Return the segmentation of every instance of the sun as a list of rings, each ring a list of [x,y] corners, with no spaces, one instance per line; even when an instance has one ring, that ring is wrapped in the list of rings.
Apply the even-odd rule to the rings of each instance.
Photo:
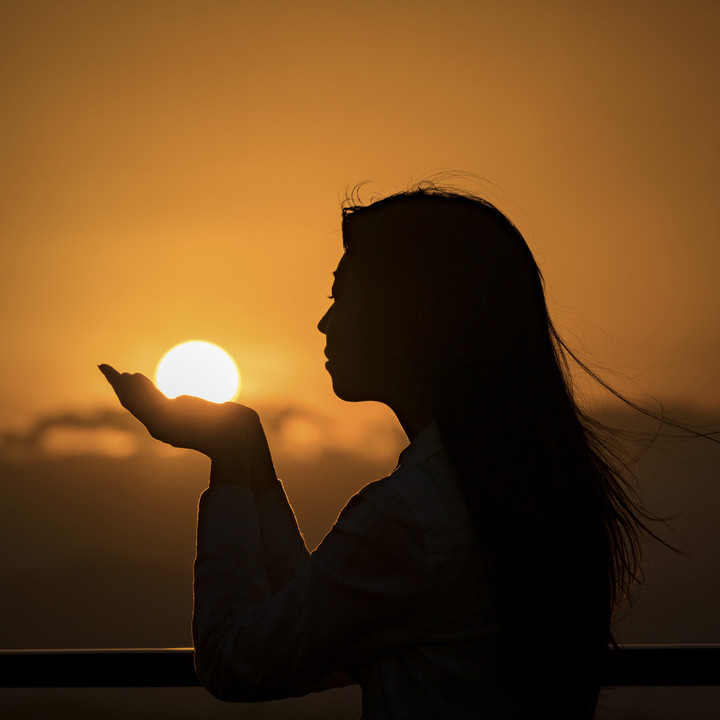
[[[164,355],[158,364],[155,374],[155,381],[160,390],[169,398],[174,398],[180,395],[190,395],[200,397],[213,402],[220,403],[235,399],[240,390],[240,376],[238,368],[230,355],[217,345],[203,341],[188,341],[175,346]]]

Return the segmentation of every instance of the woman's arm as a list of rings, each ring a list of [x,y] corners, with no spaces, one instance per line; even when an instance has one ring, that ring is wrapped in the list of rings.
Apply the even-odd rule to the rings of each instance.
[[[172,446],[196,450],[208,456],[212,460],[211,484],[228,484],[246,487],[258,496],[278,483],[265,435],[257,413],[249,407],[230,402],[219,404],[190,396],[182,396],[170,399],[157,389],[150,379],[139,373],[120,373],[109,365],[100,365],[99,368],[112,387],[122,405],[144,425],[152,437]]]
[[[360,493],[348,505],[317,551],[308,558],[306,568],[277,593],[271,593],[260,552],[260,532],[253,494],[243,488],[215,487],[203,494],[199,509],[193,627],[196,668],[203,685],[220,699],[231,701],[256,701],[295,696],[348,683],[352,668],[421,636],[420,610],[427,595],[427,560],[423,535],[408,511],[377,482]]]
[[[116,393],[122,405],[144,424],[152,436],[171,445],[194,449],[211,457],[210,486],[232,485],[250,488],[256,498],[261,540],[261,551],[272,591],[279,590],[304,568],[309,555],[295,518],[275,472],[265,435],[256,412],[236,403],[217,404],[187,396],[170,400],[159,391],[148,378],[140,374],[120,373],[110,366],[101,364],[100,369]]]
[[[212,459],[211,487],[202,495],[199,511],[193,625],[196,665],[201,681],[214,694],[225,700],[260,700],[293,696],[348,683],[347,670],[420,635],[416,611],[425,596],[427,556],[421,531],[402,502],[394,502],[373,484],[350,502],[329,535],[313,555],[308,555],[292,513],[277,480],[262,427],[255,411],[233,403],[218,405],[186,396],[169,401],[144,375],[120,374],[108,366],[100,367],[121,401],[148,429],[152,436],[166,443],[201,451]],[[283,546],[289,538],[290,552]]]

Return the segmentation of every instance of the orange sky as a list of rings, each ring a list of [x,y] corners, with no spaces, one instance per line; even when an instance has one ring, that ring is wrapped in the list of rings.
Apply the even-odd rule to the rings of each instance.
[[[545,273],[557,322],[583,357],[639,379],[641,392],[720,405],[720,304],[717,287],[720,262],[720,131],[716,85],[719,63],[720,4],[712,2],[408,2],[322,3],[18,1],[0,4],[1,182],[0,200],[2,373],[0,377],[0,429],[32,420],[37,414],[94,407],[112,402],[96,363],[149,373],[171,345],[196,337],[216,342],[232,352],[245,376],[244,401],[288,400],[329,409],[337,408],[323,366],[322,339],[314,327],[326,306],[331,273],[340,254],[339,201],[346,188],[368,178],[380,194],[441,169],[475,172],[493,183],[483,186],[524,232]]]
[[[369,0],[364,3],[220,0],[2,0],[0,7],[0,469],[4,498],[0,538],[6,553],[0,647],[188,645],[196,497],[207,484],[207,459],[153,443],[118,406],[96,363],[150,373],[167,349],[187,339],[207,339],[230,350],[244,374],[241,400],[260,408],[277,467],[310,546],[318,543],[350,494],[392,468],[404,438],[373,405],[347,407],[332,395],[316,323],[327,307],[332,273],[341,252],[339,204],[347,188],[370,179],[369,192],[384,194],[443,169],[474,173],[488,182],[467,180],[469,190],[486,192],[523,231],[546,277],[552,314],[571,346],[585,359],[610,369],[609,379],[641,400],[647,392],[671,402],[693,403],[697,421],[720,417],[720,131],[717,80],[720,69],[720,2],[706,1]],[[620,625],[621,639],[640,642],[718,642],[718,445],[661,441],[652,446],[637,469],[648,508],[677,519],[668,538],[689,552],[683,557],[651,544],[634,612]],[[335,717],[360,707],[357,696],[335,695],[323,716],[313,704],[327,694],[257,709],[284,717]],[[93,707],[159,707],[158,688],[149,696],[102,689]],[[0,692],[0,715],[24,717],[32,693]],[[49,708],[90,708],[84,688],[74,706],[68,694],[34,693]],[[680,716],[692,702],[650,689],[659,711]],[[175,718],[189,708],[190,694],[171,689]],[[204,697],[201,717],[221,717],[227,708]],[[717,692],[702,706],[694,689],[695,708],[717,708]],[[627,695],[611,690],[603,706]],[[647,420],[636,414],[619,425]]]

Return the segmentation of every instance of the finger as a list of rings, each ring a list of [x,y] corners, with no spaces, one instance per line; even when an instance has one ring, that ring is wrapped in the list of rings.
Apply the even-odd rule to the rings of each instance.
[[[158,390],[152,381],[141,373],[121,373],[118,378],[114,387],[122,404],[134,414],[136,410],[146,411],[156,407],[160,403],[167,400],[166,396]]]
[[[140,373],[121,373],[108,365],[104,365],[99,368],[110,384],[122,405],[147,426],[147,421],[152,421],[160,403],[168,399],[157,389],[150,379]]]
[[[122,405],[125,392],[126,382],[124,382],[124,377],[128,377],[128,373],[121,373],[111,366],[106,364],[102,364],[97,367],[111,386]]]
[[[128,373],[121,373],[111,366],[106,364],[102,364],[97,366],[120,399],[122,400],[122,396],[127,395],[128,391],[132,392],[133,376]]]
[[[107,364],[101,364],[97,366],[108,382],[113,386],[116,379],[121,375],[116,369],[111,366]]]

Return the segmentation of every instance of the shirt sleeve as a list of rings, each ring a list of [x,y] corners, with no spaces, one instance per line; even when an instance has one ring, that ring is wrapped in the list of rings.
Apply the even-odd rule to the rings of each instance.
[[[278,591],[305,569],[309,558],[309,554],[295,516],[279,480],[277,485],[255,498],[255,506],[258,519],[261,560],[266,573],[271,594]]]
[[[278,561],[266,532],[260,529],[257,503],[249,489],[231,486],[209,488],[201,498],[198,521],[197,554],[195,564],[193,632],[196,668],[202,684],[218,698],[231,701],[256,701],[302,695],[322,687],[328,677],[417,639],[421,633],[421,609],[427,595],[428,563],[422,530],[400,497],[388,491],[380,482],[369,485],[349,502],[328,535],[314,553],[307,555],[300,569],[296,537],[295,549]],[[292,578],[276,591],[272,587],[283,573]],[[273,559],[266,568],[263,560]]]

